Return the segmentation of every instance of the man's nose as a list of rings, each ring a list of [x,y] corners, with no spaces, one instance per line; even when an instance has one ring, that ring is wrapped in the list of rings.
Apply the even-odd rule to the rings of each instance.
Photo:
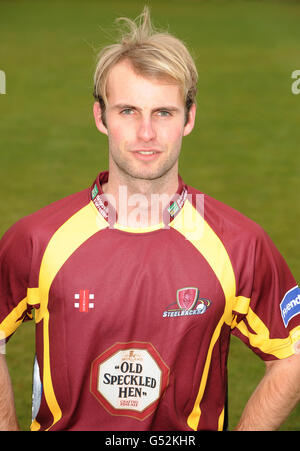
[[[140,119],[140,120],[138,128],[138,138],[146,142],[148,142],[152,140],[156,137],[156,133],[152,118],[150,117],[144,117]]]

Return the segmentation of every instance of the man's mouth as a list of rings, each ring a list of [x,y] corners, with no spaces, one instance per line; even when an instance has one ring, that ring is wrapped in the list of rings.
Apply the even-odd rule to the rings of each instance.
[[[157,152],[154,151],[135,151],[138,153],[142,155],[152,155]]]
[[[132,152],[136,152],[144,155],[148,155],[156,153],[160,153],[161,151],[159,149],[153,148],[138,148],[133,150],[132,151]]]
[[[146,162],[149,161],[149,162],[157,159],[162,152],[156,149],[138,149],[131,151],[135,156],[138,159]]]

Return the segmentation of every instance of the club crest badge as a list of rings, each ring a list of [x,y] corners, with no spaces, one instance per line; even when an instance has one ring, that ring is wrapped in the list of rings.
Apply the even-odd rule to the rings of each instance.
[[[198,297],[198,288],[190,287],[186,287],[188,288],[184,288],[177,290],[177,303],[180,309],[185,310],[190,310],[194,307]]]
[[[167,308],[163,313],[163,318],[176,317],[180,317],[196,315],[201,315],[205,313],[208,308],[211,304],[211,300],[204,298],[199,298],[199,289],[195,287],[183,287],[185,288],[178,289],[176,294],[177,302],[170,304]]]

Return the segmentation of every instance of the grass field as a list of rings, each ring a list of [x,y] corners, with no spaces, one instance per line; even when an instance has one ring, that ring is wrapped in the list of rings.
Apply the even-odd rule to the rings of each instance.
[[[300,130],[300,95],[293,95],[291,73],[300,67],[300,3],[296,1],[241,1],[153,0],[149,1],[155,25],[169,30],[187,43],[196,59],[199,75],[198,114],[196,130],[184,140],[180,172],[186,182],[239,210],[263,226],[286,259],[296,279],[300,281],[299,234],[300,212],[299,204]],[[112,23],[115,18],[124,15],[135,17],[141,12],[144,2],[135,0],[127,1],[27,1],[1,0],[0,5],[0,69],[6,73],[6,94],[0,97],[0,235],[18,219],[53,201],[89,186],[99,171],[107,167],[107,142],[97,131],[92,118],[92,81],[96,50],[116,37]],[[28,430],[30,422],[34,324],[27,323],[20,328],[7,346],[7,357],[14,384],[17,410],[22,429]],[[229,361],[229,427],[234,427],[249,396],[264,372],[264,364],[237,340],[233,338]],[[300,430],[300,405],[282,426],[282,430]]]

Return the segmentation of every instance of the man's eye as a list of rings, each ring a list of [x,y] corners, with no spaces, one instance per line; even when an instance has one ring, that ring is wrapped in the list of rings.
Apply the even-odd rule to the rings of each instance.
[[[122,109],[121,114],[125,115],[129,115],[133,114],[134,111],[131,109],[129,108],[127,108],[123,110]]]
[[[167,117],[171,115],[172,114],[168,111],[164,110],[160,110],[159,112],[158,110],[158,115],[162,117]]]

